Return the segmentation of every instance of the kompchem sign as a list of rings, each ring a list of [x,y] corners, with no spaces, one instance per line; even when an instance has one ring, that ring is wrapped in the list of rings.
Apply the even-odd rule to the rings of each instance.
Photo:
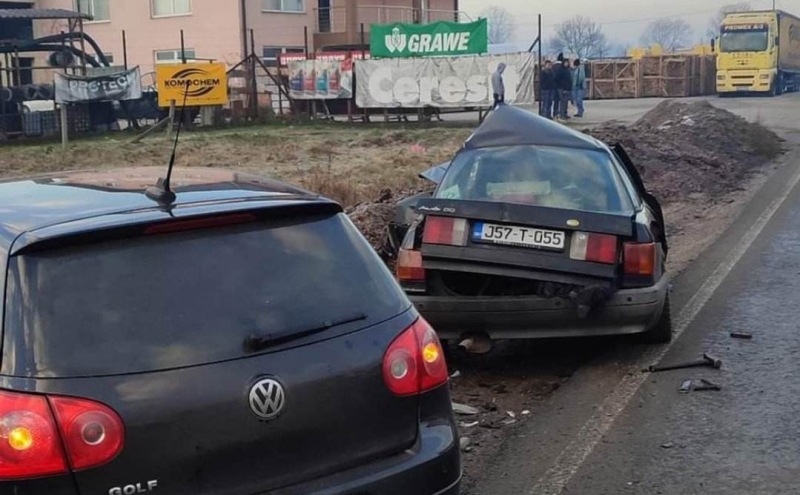
[[[381,58],[412,57],[462,55],[469,55],[486,53],[488,49],[488,34],[487,21],[483,19],[472,23],[460,23],[441,21],[429,24],[408,24],[398,23],[385,25],[373,24],[370,29],[370,50],[372,57]]]
[[[228,83],[225,65],[220,63],[212,64],[192,64],[158,65],[157,70],[157,84],[159,96],[159,106],[169,106],[172,101],[181,106],[185,101],[187,106],[220,105],[228,103]]]
[[[503,74],[506,103],[534,103],[534,62],[530,53],[504,55],[461,57],[447,57],[420,59],[404,59],[360,61],[356,63],[356,101],[358,106],[364,108],[394,108],[447,107],[454,108],[491,106],[493,102],[491,75],[502,61],[507,67]]]

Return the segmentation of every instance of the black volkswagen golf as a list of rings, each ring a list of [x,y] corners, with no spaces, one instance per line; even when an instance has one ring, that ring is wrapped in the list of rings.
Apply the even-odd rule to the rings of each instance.
[[[217,170],[175,170],[173,181],[174,201],[154,201],[143,192],[156,181],[159,170],[131,169],[124,171],[58,175],[0,182],[0,320],[3,324],[0,385],[0,492],[18,495],[104,494],[412,494],[457,493],[461,473],[457,436],[452,415],[444,354],[434,331],[421,319],[377,256],[335,203],[282,183]]]

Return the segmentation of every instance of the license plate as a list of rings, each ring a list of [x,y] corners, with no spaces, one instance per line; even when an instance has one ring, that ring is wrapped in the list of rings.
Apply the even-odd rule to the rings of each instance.
[[[532,248],[539,248],[560,250],[564,250],[565,236],[564,232],[525,227],[499,225],[479,222],[474,225],[472,239],[477,242],[483,242],[509,245]]]

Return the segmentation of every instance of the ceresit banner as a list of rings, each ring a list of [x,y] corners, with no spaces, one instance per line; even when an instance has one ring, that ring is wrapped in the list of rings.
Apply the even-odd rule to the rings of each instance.
[[[174,101],[180,107],[184,102],[188,106],[223,105],[228,103],[228,82],[225,63],[189,63],[187,64],[163,65],[157,65],[158,104],[162,107],[170,106],[170,102]]]
[[[294,99],[348,99],[353,97],[353,59],[338,60],[318,59],[316,60],[295,61],[289,63],[289,80],[290,96]]]
[[[453,108],[491,106],[493,102],[491,76],[501,61],[507,66],[503,76],[506,103],[534,104],[534,59],[531,53],[514,54],[416,59],[388,59],[360,61],[356,62],[356,102],[360,108],[390,108],[449,107]]]

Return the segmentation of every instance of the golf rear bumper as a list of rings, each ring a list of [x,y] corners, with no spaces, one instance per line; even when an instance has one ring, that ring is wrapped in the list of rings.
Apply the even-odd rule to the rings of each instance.
[[[360,495],[405,495],[409,494],[430,495],[459,495],[461,476],[460,448],[450,401],[449,386],[446,384],[420,396],[420,413],[419,432],[414,445],[399,454],[315,480],[273,492],[280,495],[292,494],[339,495],[356,493]]]

